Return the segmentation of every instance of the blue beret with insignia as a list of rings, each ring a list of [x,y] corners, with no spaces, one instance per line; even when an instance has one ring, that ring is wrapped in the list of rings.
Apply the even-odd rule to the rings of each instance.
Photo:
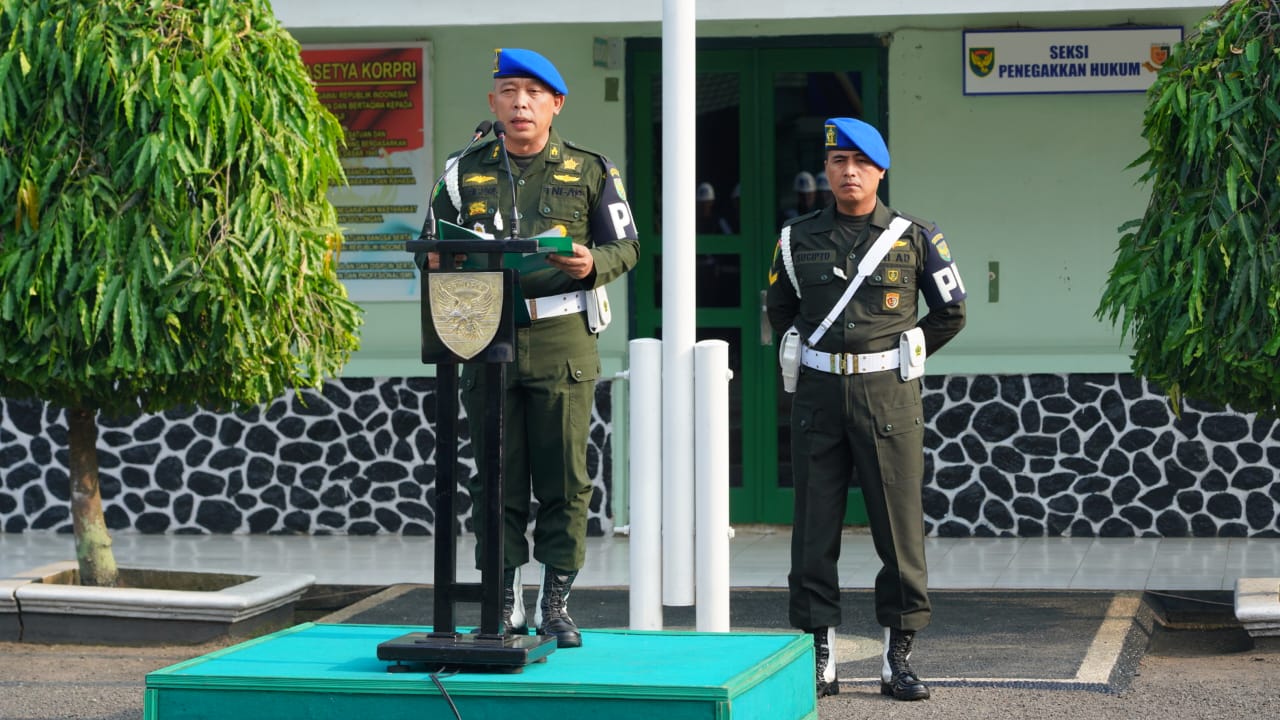
[[[557,69],[547,58],[532,50],[516,48],[495,48],[493,78],[526,77],[539,80],[560,95],[568,95],[567,86]]]
[[[860,151],[879,167],[886,170],[890,167],[890,157],[885,143],[879,131],[871,125],[863,121],[851,118],[831,118],[825,121],[825,148],[829,150],[834,149],[855,149]]]

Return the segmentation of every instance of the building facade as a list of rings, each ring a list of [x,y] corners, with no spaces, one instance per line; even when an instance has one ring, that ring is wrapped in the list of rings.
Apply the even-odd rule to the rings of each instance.
[[[850,16],[847,2],[810,2],[800,8],[750,0],[697,3],[697,181],[713,186],[716,224],[688,239],[664,235],[661,220],[662,2],[582,9],[581,3],[498,4],[488,17],[442,2],[381,0],[356,7],[333,0],[277,0],[277,15],[305,47],[414,45],[426,48],[426,148],[437,161],[461,146],[486,110],[487,79],[495,46],[531,47],[554,59],[571,91],[557,127],[564,136],[609,155],[623,170],[642,239],[642,263],[611,289],[617,320],[600,339],[606,372],[597,390],[589,463],[596,486],[590,532],[611,533],[626,499],[626,422],[614,399],[639,390],[612,378],[627,367],[627,341],[662,334],[661,250],[681,241],[697,244],[697,335],[730,343],[733,523],[788,523],[790,518],[786,396],[778,390],[773,339],[760,329],[759,301],[780,222],[797,207],[796,177],[821,170],[820,121],[831,115],[857,115],[883,128],[894,161],[883,190],[890,205],[940,224],[963,272],[969,294],[969,327],[930,363],[925,385],[927,468],[925,499],[929,533],[948,536],[1276,536],[1280,525],[1280,422],[1193,403],[1175,416],[1163,394],[1131,374],[1123,337],[1094,315],[1123,223],[1144,213],[1147,195],[1130,163],[1141,154],[1142,92],[1040,92],[977,95],[968,87],[966,38],[975,31],[1062,32],[1067,38],[1114,29],[1177,28],[1189,33],[1214,7],[1198,2],[1045,2],[1032,11],[1012,2],[868,2]],[[345,372],[319,392],[282,397],[250,412],[219,414],[193,409],[135,418],[100,418],[101,477],[108,524],[142,532],[327,533],[431,533],[434,527],[434,368],[418,362],[417,301],[368,301],[363,346]],[[0,531],[70,530],[63,411],[31,400],[0,399]],[[465,436],[459,450],[466,473],[476,471]],[[406,223],[421,222],[424,204],[407,209]]]

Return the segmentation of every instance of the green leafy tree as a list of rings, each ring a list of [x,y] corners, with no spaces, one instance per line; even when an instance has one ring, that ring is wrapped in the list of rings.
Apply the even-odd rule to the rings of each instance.
[[[280,26],[266,0],[0,0],[0,395],[42,398],[67,410],[73,524],[82,584],[114,585],[117,572],[98,487],[97,414],[123,415],[193,405],[228,408],[261,402],[293,388],[316,386],[339,370],[358,346],[359,308],[349,301],[334,268],[341,237],[326,190],[343,177],[338,154],[342,128],[319,103],[300,58],[300,47]]]
[[[1133,370],[1166,389],[1177,409],[1183,397],[1230,405],[1239,410],[1276,414],[1280,396],[1280,99],[1280,4],[1274,0],[1243,0],[1226,4],[1202,22],[1197,31],[1173,49],[1149,92],[1142,132],[1150,147],[1132,166],[1149,165],[1141,179],[1153,187],[1145,217],[1127,223],[1097,314],[1114,322],[1123,317],[1123,330],[1133,332]]]

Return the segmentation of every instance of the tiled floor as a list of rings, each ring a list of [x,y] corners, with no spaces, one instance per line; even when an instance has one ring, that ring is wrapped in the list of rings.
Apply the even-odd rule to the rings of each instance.
[[[931,589],[979,589],[1232,590],[1238,577],[1280,577],[1280,539],[1116,538],[947,539],[930,537],[927,542]],[[314,575],[318,584],[382,585],[400,583],[432,583],[434,576],[434,546],[432,537],[366,536],[173,536],[121,533],[114,536],[115,556],[121,566],[253,573],[272,572],[304,572]],[[735,587],[785,587],[789,563],[789,528],[738,527],[730,546],[730,584]],[[75,559],[70,535],[30,532],[0,535],[0,579],[56,561]],[[587,563],[579,577],[578,586],[600,587],[629,585],[629,542],[625,536],[590,538]],[[842,587],[871,588],[880,565],[869,537],[863,530],[847,532],[839,565]],[[479,573],[471,568],[474,539],[464,535],[458,542],[459,581],[478,580]]]

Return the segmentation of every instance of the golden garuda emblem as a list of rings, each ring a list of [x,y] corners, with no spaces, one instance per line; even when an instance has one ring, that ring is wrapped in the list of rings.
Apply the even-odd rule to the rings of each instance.
[[[500,324],[503,306],[503,274],[499,272],[446,272],[427,274],[433,325],[442,343],[451,351],[465,360],[469,360],[489,345],[496,333]]]

